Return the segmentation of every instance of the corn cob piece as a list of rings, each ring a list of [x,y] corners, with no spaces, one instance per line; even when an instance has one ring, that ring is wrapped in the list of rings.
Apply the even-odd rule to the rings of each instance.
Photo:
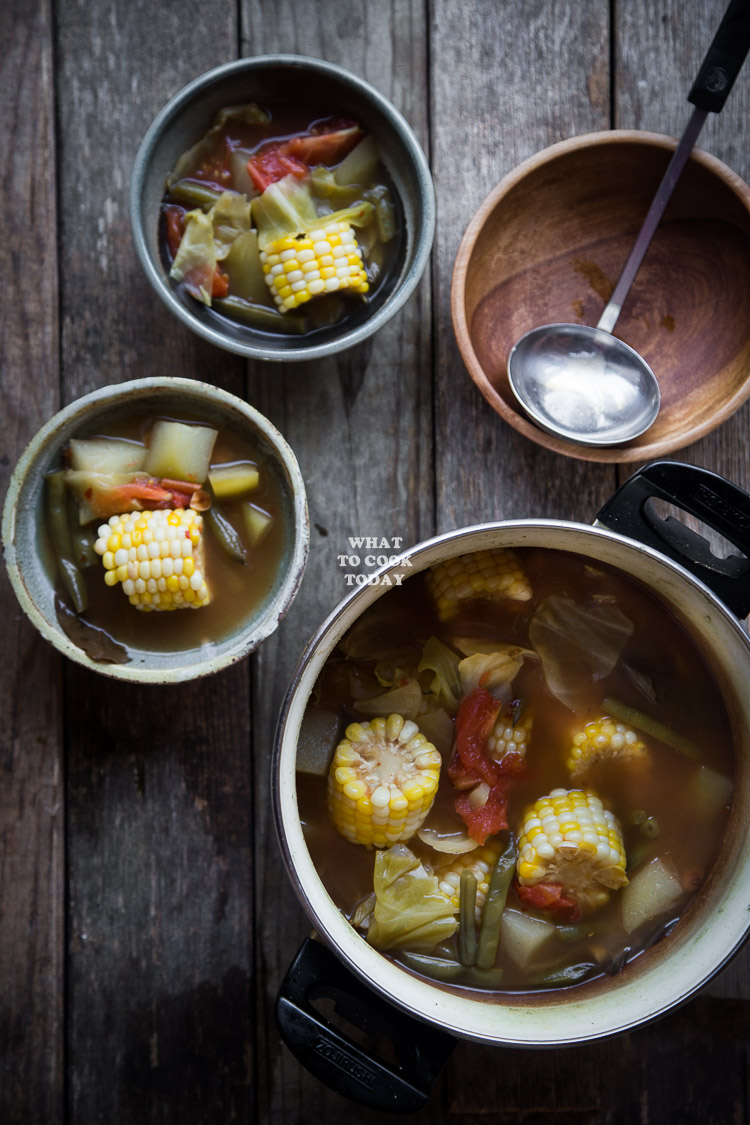
[[[260,252],[260,256],[265,279],[277,306],[283,314],[321,294],[350,290],[359,293],[367,293],[369,285],[360,250],[352,226],[347,221],[334,221],[327,224],[321,219],[321,227],[311,231],[277,239]]]
[[[496,548],[479,551],[449,559],[434,566],[427,572],[426,579],[428,588],[435,602],[439,618],[444,621],[453,616],[464,601],[478,598],[496,601],[508,598],[523,601],[531,599],[532,590],[515,554],[511,549]]]
[[[508,722],[502,708],[487,741],[487,751],[489,756],[499,763],[509,753],[515,753],[525,756],[533,722],[533,717],[530,711],[525,711],[516,724]]]
[[[454,907],[459,910],[460,882],[462,871],[467,868],[472,871],[477,880],[476,921],[480,921],[489,886],[489,881],[501,848],[497,842],[491,842],[470,852],[451,857],[450,861],[436,869],[439,889],[449,898]]]
[[[416,723],[393,713],[388,719],[377,717],[370,721],[352,723],[346,728],[345,737],[336,748],[329,772],[328,789],[328,806],[335,826],[347,840],[370,847],[386,847],[409,840],[421,825],[430,810],[437,791],[441,764],[440,754],[419,730]]]
[[[584,913],[595,909],[608,901],[610,891],[627,885],[626,858],[621,830],[612,812],[604,808],[600,798],[590,790],[556,789],[529,807],[524,814],[519,846],[517,875],[520,886],[533,886],[540,882],[561,884],[567,897],[575,901]]]
[[[644,760],[648,754],[647,748],[632,728],[607,716],[603,716],[598,719],[588,723],[574,735],[566,764],[572,778],[576,779],[584,774],[597,762],[607,760]]]
[[[112,516],[108,522],[99,527],[95,550],[101,556],[105,571],[104,581],[109,586],[120,585],[132,605],[142,611],[163,611],[187,608],[199,608],[209,604],[210,596],[204,577],[202,531],[202,516],[190,509],[162,509],[135,512]]]

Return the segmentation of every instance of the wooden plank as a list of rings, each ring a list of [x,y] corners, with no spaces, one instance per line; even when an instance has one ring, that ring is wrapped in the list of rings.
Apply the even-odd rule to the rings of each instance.
[[[299,598],[277,633],[258,653],[255,693],[256,899],[259,947],[258,978],[267,984],[258,997],[260,1107],[264,1118],[291,1122],[302,1117],[330,1122],[351,1118],[352,1106],[313,1080],[279,1044],[273,1018],[275,992],[308,927],[278,855],[269,805],[271,734],[286,685],[307,637],[348,589],[336,555],[349,552],[348,536],[400,536],[407,546],[432,532],[432,469],[430,455],[431,381],[429,281],[427,277],[406,307],[370,341],[331,360],[270,369],[257,364],[251,370],[249,398],[276,423],[295,449],[308,489],[312,535],[310,560]],[[321,6],[313,0],[295,0],[282,6],[256,2],[243,5],[243,53],[296,52],[339,63],[367,79],[404,114],[424,146],[427,135],[425,7],[413,0],[374,5],[365,0]]]
[[[252,940],[250,843],[253,831],[249,753],[250,671],[246,663],[190,687],[140,689],[111,682],[71,665],[66,669],[69,798],[68,1105],[71,1120],[247,1121],[253,1117]],[[236,56],[237,26],[233,9],[205,0],[157,6],[138,0],[130,4],[60,3],[57,14],[61,140],[60,190],[62,234],[62,369],[64,398],[70,399],[106,383],[165,373],[199,377],[243,395],[243,362],[204,343],[176,322],[147,287],[130,241],[127,197],[132,160],[147,126],[168,97],[201,72]]]
[[[646,129],[677,136],[682,132],[691,108],[685,99],[726,8],[725,0],[708,0],[688,13],[679,0],[635,0],[617,5],[617,64],[618,78],[617,119],[619,127]],[[700,146],[719,158],[746,181],[750,183],[750,72],[745,65],[720,115],[710,115],[699,139]],[[674,458],[707,467],[750,491],[750,404],[745,404],[728,422],[702,440],[674,454]],[[746,947],[709,987],[708,995],[750,998],[750,954]],[[702,531],[695,520],[685,521]]]
[[[64,806],[61,727],[61,661],[22,614],[4,569],[0,579],[0,609],[5,626],[0,641],[0,662],[5,672],[0,682],[0,909],[0,1118],[6,1122],[55,1123],[63,1120],[63,982]],[[51,11],[47,2],[30,5],[12,0],[0,9],[0,38],[5,46],[0,84],[0,146],[6,155],[0,173],[3,197],[13,218],[0,242],[0,265],[9,297],[4,301],[0,339],[0,416],[3,420],[0,454],[0,494],[4,498],[12,469],[28,441],[59,406],[57,250],[55,181],[54,94]]]
[[[460,6],[437,0],[433,6],[431,47],[432,67],[431,98],[433,168],[438,187],[438,231],[433,262],[436,335],[436,462],[440,467],[437,492],[438,530],[493,519],[549,516],[591,520],[612,490],[615,471],[559,456],[523,439],[491,410],[466,373],[451,329],[449,293],[454,259],[465,228],[484,197],[519,162],[555,141],[609,126],[609,26],[607,5],[589,2],[573,5],[547,0],[520,6],[511,2]]]

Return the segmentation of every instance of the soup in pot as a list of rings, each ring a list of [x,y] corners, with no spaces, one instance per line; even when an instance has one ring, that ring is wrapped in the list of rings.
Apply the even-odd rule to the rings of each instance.
[[[686,627],[638,583],[612,567],[565,552],[539,548],[484,550],[442,562],[386,593],[358,619],[328,659],[302,721],[297,762],[299,809],[310,854],[329,895],[367,942],[417,974],[461,988],[513,993],[559,988],[619,973],[676,925],[705,881],[721,845],[732,799],[733,760],[729,722],[719,686]]]

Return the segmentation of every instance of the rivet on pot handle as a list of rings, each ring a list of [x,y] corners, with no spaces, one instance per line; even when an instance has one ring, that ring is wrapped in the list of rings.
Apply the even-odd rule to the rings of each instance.
[[[336,1092],[362,1105],[396,1114],[412,1114],[426,1105],[434,1082],[457,1042],[455,1038],[410,1017],[366,987],[320,942],[308,939],[304,942],[281,984],[276,1003],[277,1024],[285,1043],[306,1069]],[[372,1057],[358,1044],[334,1027],[314,1006],[312,1001],[324,998],[334,1000],[336,1013],[369,1036],[390,1040],[397,1062],[391,1063]]]
[[[654,461],[643,467],[626,482],[600,510],[595,522],[653,548],[682,566],[706,585],[742,620],[750,613],[750,558],[733,556],[722,560],[713,554],[706,539],[673,518],[662,519],[649,508],[646,501],[655,498],[674,504],[703,522],[725,538],[745,556],[750,556],[750,495],[724,478],[704,468],[674,461]]]

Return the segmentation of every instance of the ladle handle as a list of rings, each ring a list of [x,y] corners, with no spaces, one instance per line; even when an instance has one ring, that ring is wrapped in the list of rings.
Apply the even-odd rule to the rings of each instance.
[[[695,108],[668,166],[609,301],[602,313],[596,327],[611,333],[618,319],[624,302],[628,294],[676,184],[692,151],[707,115],[707,110]]]
[[[731,0],[729,5],[688,96],[688,100],[699,109],[717,113],[721,110],[750,49],[750,0]]]
[[[688,96],[689,100],[695,107],[661,182],[633,247],[612,294],[597,324],[598,328],[611,333],[620,315],[621,310],[676,184],[693,149],[708,113],[721,110],[750,48],[750,0],[731,0]]]

